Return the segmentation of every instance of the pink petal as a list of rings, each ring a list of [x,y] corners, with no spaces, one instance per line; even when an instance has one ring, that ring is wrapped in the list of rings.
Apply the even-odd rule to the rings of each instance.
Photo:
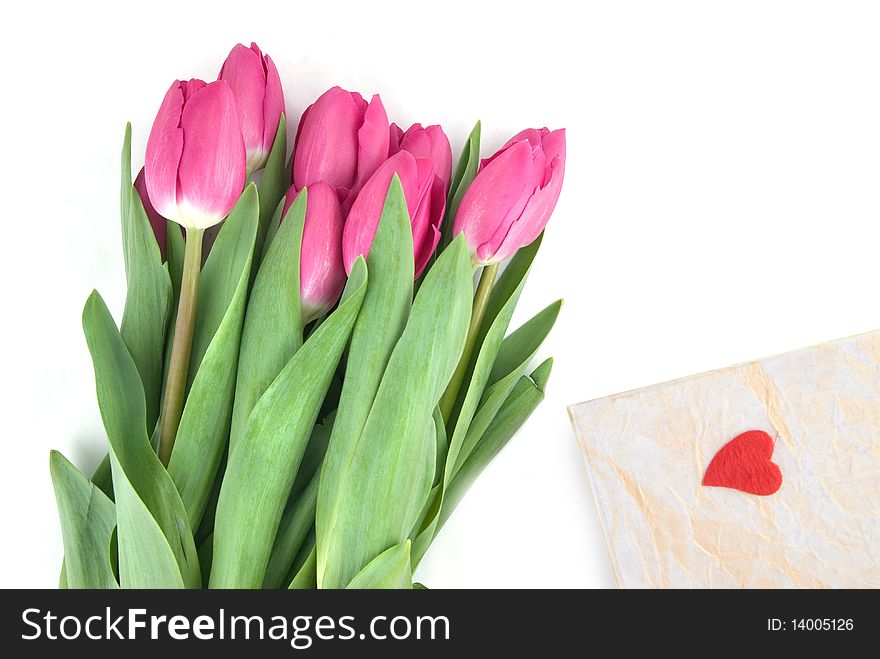
[[[518,249],[531,243],[540,235],[549,220],[557,202],[561,191],[564,175],[564,148],[563,155],[555,158],[548,167],[551,173],[548,184],[537,191],[532,196],[522,214],[511,226],[508,233],[494,254],[494,260],[500,261],[512,256]]]
[[[148,198],[161,215],[174,219],[177,215],[177,173],[183,149],[184,136],[180,124],[184,99],[184,84],[176,80],[166,93],[153,124],[146,148],[145,164]]]
[[[555,160],[559,160],[559,166],[564,173],[565,160],[566,158],[566,133],[565,129],[558,129],[545,135],[542,142],[542,146],[546,159],[547,167],[544,184],[548,183],[550,179],[551,167]]]
[[[160,250],[162,261],[166,261],[167,235],[167,220],[157,212],[150,201],[147,191],[145,179],[145,171],[142,167],[134,182],[134,186],[140,198]]]
[[[184,143],[178,171],[178,204],[185,219],[192,227],[203,228],[216,224],[228,214],[241,194],[246,179],[246,156],[234,99],[229,86],[225,81],[216,81],[193,93],[183,109],[180,125],[183,130]],[[149,186],[151,176],[148,170],[147,180]]]
[[[393,176],[396,172],[401,181],[408,209],[415,209],[422,192],[419,188],[418,165],[414,157],[407,152],[401,151],[385,161],[364,186],[356,198],[347,217],[343,234],[343,258],[347,274],[357,257],[362,255],[366,258],[376,231],[387,194]]]
[[[396,123],[392,123],[389,128],[389,151],[388,155],[389,157],[397,153],[401,148],[401,143],[404,133],[400,127]]]
[[[358,132],[361,127],[367,104],[359,94],[348,92],[337,86],[322,94],[303,116],[298,131],[293,169],[293,180],[298,190],[316,181],[323,181],[334,187],[351,188],[357,175],[359,146]]]
[[[374,94],[363,116],[363,123],[358,132],[357,176],[351,189],[353,193],[357,194],[365,183],[388,157],[390,136],[387,114],[379,96]]]
[[[221,69],[218,79],[226,81],[231,89],[240,121],[243,140],[248,154],[259,151],[263,148],[264,126],[264,100],[266,89],[266,79],[261,53],[254,43],[250,49],[239,43],[230,52]]]
[[[308,186],[305,224],[303,232],[300,271],[303,316],[306,322],[329,311],[338,300],[344,287],[346,275],[342,257],[342,237],[344,222],[341,206],[335,189],[325,183],[320,182]]]
[[[415,276],[419,277],[427,265],[439,242],[441,235],[440,228],[445,213],[446,195],[446,183],[435,175],[431,190],[429,221],[429,227],[418,243],[414,240]]]
[[[522,141],[503,151],[481,170],[466,192],[457,212],[453,228],[453,236],[464,232],[467,241],[481,261],[499,246],[512,222],[521,214],[536,187],[532,149],[527,141]]]
[[[266,77],[265,97],[263,102],[264,122],[264,131],[262,143],[263,150],[268,155],[272,148],[277,131],[281,115],[285,110],[285,104],[280,77],[273,60],[266,54],[263,59]]]
[[[416,160],[417,168],[417,197],[414,206],[408,206],[413,234],[414,245],[418,246],[422,238],[427,232],[432,218],[431,207],[433,183],[436,177],[433,172],[433,165],[429,159],[422,158]]]
[[[452,158],[451,146],[447,137],[440,126],[434,125],[424,128],[419,124],[415,124],[406,131],[401,140],[399,148],[409,151],[417,158],[426,158],[432,161],[435,173],[444,183],[447,187],[451,178]]]

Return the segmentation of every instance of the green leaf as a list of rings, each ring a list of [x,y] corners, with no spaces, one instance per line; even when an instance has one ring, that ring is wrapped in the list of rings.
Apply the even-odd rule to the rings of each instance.
[[[456,213],[463,197],[478,172],[480,160],[481,123],[478,121],[469,135],[463,147],[456,170],[451,182],[447,200],[445,218],[443,222],[443,238],[442,247],[447,245],[453,240],[452,229]]]
[[[183,265],[185,250],[185,240],[180,226],[173,222],[169,222],[167,230],[167,262],[173,290],[172,316],[176,316],[176,311],[178,306],[181,283],[182,279]],[[174,325],[173,318],[169,317],[168,334],[172,334]]]
[[[468,428],[460,449],[457,453],[454,465],[451,456],[447,461],[447,481],[451,480],[494,418],[552,328],[558,316],[562,301],[560,300],[551,304],[515,331],[503,341],[488,381],[488,385],[483,394],[479,407]]]
[[[442,527],[469,488],[490,461],[494,458],[525,422],[543,399],[553,362],[551,357],[537,367],[530,376],[521,376],[513,389],[447,488],[434,534]]]
[[[190,367],[196,369],[183,411],[168,468],[188,512],[191,527],[197,529],[204,513],[229,435],[235,389],[237,367],[254,241],[256,236],[258,205],[255,188],[252,184],[245,191],[220,230],[202,273],[197,308],[196,335],[202,357]]]
[[[400,179],[395,175],[392,179],[367,262],[370,274],[370,284],[353,331],[346,364],[346,371],[337,414],[322,471],[316,515],[318,582],[322,582],[330,546],[334,541],[339,510],[354,457],[358,450],[361,434],[392,352],[405,326],[412,302],[414,263],[411,225]]]
[[[278,588],[282,586],[286,576],[290,570],[297,553],[314,524],[319,478],[319,474],[313,471],[313,477],[303,492],[288,505],[279,525],[263,580],[262,588]]]
[[[272,216],[263,242],[261,262],[265,257],[268,250],[280,226],[282,214],[286,203],[286,198],[284,196],[278,203]],[[257,274],[255,270],[254,278]]]
[[[316,565],[317,566],[316,548],[313,541],[310,549],[301,565],[297,570],[288,587],[290,589],[315,589],[317,585]]]
[[[231,447],[237,444],[245,430],[248,418],[256,403],[301,345],[303,340],[300,304],[300,252],[307,200],[307,189],[296,198],[279,230],[277,235],[270,245],[255,280],[248,305],[241,337],[241,349],[235,386],[235,399],[230,437]]]
[[[432,486],[438,485],[442,480],[444,473],[444,468],[447,458],[449,445],[446,430],[441,411],[438,406],[434,412],[433,418],[435,429],[436,447],[435,470]]]
[[[111,466],[110,465],[109,454],[105,454],[92,476],[91,481],[112,500],[113,498]]]
[[[83,315],[83,326],[93,361],[99,407],[111,448],[111,464],[116,502],[121,586],[127,588],[198,587],[200,583],[198,558],[185,509],[172,480],[160,462],[150,443],[146,433],[144,393],[137,369],[103,301],[94,291],[86,303]]]
[[[407,540],[388,549],[369,562],[355,577],[348,585],[347,589],[412,589],[410,557],[411,542]]]
[[[263,246],[266,239],[268,227],[277,206],[289,186],[290,176],[285,166],[287,145],[286,134],[286,116],[281,114],[272,147],[258,187],[260,206],[259,228],[256,239],[254,262],[259,266],[263,253]]]
[[[213,533],[214,521],[216,513],[216,507],[228,457],[228,442],[221,458],[214,481],[211,487],[211,491],[199,526],[195,531],[195,541],[201,552],[201,547],[207,537]],[[206,578],[203,583],[208,583]]]
[[[388,547],[404,542],[408,537],[422,509],[428,492],[424,491],[426,458],[435,454],[434,410],[461,356],[470,320],[472,285],[472,269],[463,237],[455,240],[439,258],[426,277],[416,297],[406,326],[392,353],[365,425],[348,474],[338,489],[338,508],[333,535],[327,541],[327,561],[320,585],[324,588],[345,587],[367,563]],[[339,418],[344,418],[346,411],[340,407]]]
[[[285,167],[285,160],[287,156],[287,120],[282,112],[278,122],[278,128],[275,132],[275,138],[258,187],[260,199],[260,227],[257,233],[256,247],[254,249],[254,260],[259,266],[263,252],[263,244],[266,240],[266,234],[276,207],[290,185],[290,178]]]
[[[111,565],[111,539],[116,523],[115,504],[60,453],[53,450],[50,454],[50,470],[60,516],[65,554],[64,572],[62,578],[63,588],[82,589],[114,589],[119,587]]]
[[[468,430],[488,382],[531,266],[540,245],[539,238],[526,248],[519,250],[499,279],[492,295],[478,336],[473,364],[469,366],[457,415],[455,419],[445,467],[445,479],[449,481],[463,447]]]
[[[251,260],[259,205],[255,184],[248,184],[224,224],[201,271],[191,359],[189,370],[189,385],[193,382],[207,351],[226,316],[229,307],[238,290],[242,274]]]
[[[205,540],[198,545],[198,551],[200,566],[202,581],[203,584],[207,584],[210,576],[210,570],[213,560],[213,534],[209,533]]]
[[[315,546],[315,534],[314,525],[318,483],[320,478],[321,468],[328,445],[336,413],[335,410],[327,414],[323,421],[316,424],[304,453],[291,491],[290,500],[280,523],[263,583],[263,589],[271,582],[273,588],[288,584],[304,562],[308,553]]]
[[[297,496],[307,487],[316,473],[319,477],[328,446],[336,415],[335,410],[327,414],[324,419],[315,425],[303,456],[297,476],[291,491],[291,496]]]
[[[110,455],[118,512],[118,531],[119,541],[120,579],[123,588],[177,589],[186,587],[182,574],[182,568],[192,565],[198,570],[198,554],[192,554],[192,563],[187,556],[186,565],[182,566],[170,544],[169,539],[129,480],[112,449]],[[200,573],[190,574],[190,587],[197,588],[200,584]]]
[[[434,475],[425,504],[412,532],[413,544],[411,552],[411,561],[414,569],[416,567],[428,546],[432,538],[438,512],[442,503],[444,480],[444,469],[448,448],[446,432],[441,410],[437,407],[434,413],[433,420],[435,428],[435,436],[436,454],[434,464]]]
[[[127,292],[120,332],[138,371],[145,395],[146,413],[145,421],[147,432],[152,432],[158,417],[162,384],[166,327],[170,315],[172,295],[171,282],[167,268],[163,264],[159,247],[137,191],[132,185],[130,166],[131,138],[131,125],[127,123],[123,148],[121,193],[122,211],[122,237],[127,287]]]
[[[508,263],[494,284],[480,331],[478,345],[483,343],[490,327],[506,305],[509,299],[516,294],[516,290],[521,287],[521,282],[526,279],[542,243],[544,234],[542,232],[535,241],[517,251]]]
[[[436,533],[439,515],[443,503],[444,491],[444,482],[433,486],[430,492],[422,515],[413,535],[413,544],[411,554],[411,560],[414,571],[418,565],[428,548]]]
[[[295,354],[255,406],[239,442],[232,447],[218,503],[214,534],[214,560],[210,581],[211,587],[257,588],[261,585],[279,523],[307,443],[334,371],[349,337],[363,299],[367,283],[367,271],[363,259],[358,259],[352,269],[347,286],[337,310],[326,319]]]

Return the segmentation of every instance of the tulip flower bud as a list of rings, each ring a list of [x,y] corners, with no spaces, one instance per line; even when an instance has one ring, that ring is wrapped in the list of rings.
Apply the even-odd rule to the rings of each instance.
[[[342,255],[346,272],[350,272],[351,268],[358,256],[367,257],[375,235],[393,176],[397,174],[400,179],[413,233],[413,248],[415,259],[415,277],[420,276],[440,239],[440,226],[446,206],[446,196],[443,181],[434,174],[434,163],[426,158],[417,158],[408,151],[398,151],[379,167],[357,196],[345,222],[345,229],[342,235]]]
[[[439,125],[433,125],[423,128],[421,124],[415,123],[405,132],[395,124],[391,124],[390,131],[390,142],[389,157],[402,150],[407,151],[417,158],[426,158],[432,160],[435,175],[443,181],[445,192],[448,188],[451,179],[452,155],[449,140]]]
[[[499,262],[511,256],[520,248],[531,243],[539,236],[550,217],[560,194],[565,169],[565,129],[551,131],[543,128],[525,130],[513,137],[493,156],[481,162],[480,170],[463,197],[454,221],[453,236],[463,232],[478,265],[488,265]]]
[[[280,77],[272,59],[263,53],[254,42],[249,49],[240,43],[234,47],[223,64],[218,79],[228,83],[234,96],[247,156],[247,172],[252,173],[265,167],[276,135],[281,115],[284,111],[284,100]]]
[[[346,275],[342,258],[342,239],[344,216],[336,190],[326,183],[319,182],[308,185],[305,218],[303,230],[300,263],[300,284],[302,317],[304,325],[328,313],[338,301],[345,285]],[[282,219],[299,193],[292,185],[287,194]]]
[[[146,148],[145,168],[146,188],[152,205],[160,215],[187,228],[204,229],[221,222],[234,206],[243,189],[246,178],[246,155],[233,94],[227,82],[219,81],[208,84],[200,80],[175,81],[166,94],[153,125]]]
[[[134,182],[134,186],[139,196],[160,249],[161,256],[163,263],[166,259],[167,247],[167,224],[166,219],[159,214],[152,205],[149,199],[147,192],[144,173],[144,169],[142,167]]]
[[[358,191],[388,156],[389,144],[389,131],[387,115],[378,94],[368,103],[357,93],[344,90],[337,86],[322,94],[302,115],[295,142],[292,181],[298,190],[320,180],[336,188],[345,207],[349,207]]]

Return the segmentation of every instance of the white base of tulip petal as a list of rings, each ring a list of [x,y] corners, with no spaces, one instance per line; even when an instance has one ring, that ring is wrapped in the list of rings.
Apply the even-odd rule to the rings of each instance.
[[[219,224],[225,218],[226,214],[219,216],[215,213],[206,213],[202,210],[187,204],[179,204],[166,210],[170,212],[159,211],[163,216],[187,229],[199,229],[203,230]]]

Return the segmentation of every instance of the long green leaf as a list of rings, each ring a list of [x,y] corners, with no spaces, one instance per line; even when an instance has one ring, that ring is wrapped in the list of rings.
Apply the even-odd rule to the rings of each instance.
[[[127,286],[126,298],[120,332],[138,371],[145,393],[146,415],[145,420],[147,432],[152,432],[158,417],[162,384],[166,327],[170,315],[172,294],[171,282],[167,268],[163,264],[159,247],[139,196],[132,184],[130,165],[131,141],[131,124],[126,125],[121,167],[122,238]]]
[[[282,216],[286,202],[286,197],[283,197],[278,203],[270,221],[263,243],[261,261],[265,258],[267,252],[280,226]],[[253,276],[257,276],[255,272]]]
[[[191,527],[197,530],[205,510],[229,434],[233,405],[238,358],[247,294],[248,281],[257,226],[258,205],[255,188],[252,184],[246,189],[238,203],[224,223],[203,270],[197,309],[209,319],[200,324],[200,345],[208,341],[199,362],[190,368],[197,368],[185,404],[168,468],[188,512]]]
[[[367,262],[370,274],[370,284],[352,334],[339,406],[321,476],[316,515],[318,584],[322,583],[330,546],[335,540],[336,527],[344,489],[356,454],[363,429],[393,349],[403,331],[411,307],[414,268],[411,224],[401,184],[396,174],[392,179]]]
[[[438,485],[432,489],[425,515],[420,522],[420,530],[413,541],[412,560],[413,570],[419,564],[434,538],[453,511],[467,490],[484,468],[513,436],[542,400],[552,365],[552,359],[547,359],[529,376],[522,376],[455,478],[451,482]]]
[[[336,414],[335,410],[325,416],[325,418],[317,423],[314,428],[303,456],[297,476],[291,491],[291,496],[298,496],[311,482],[316,475],[320,478],[320,474],[329,443],[330,437],[335,420]]]
[[[449,480],[465,441],[467,432],[482,397],[518,301],[525,284],[529,270],[540,245],[540,238],[517,253],[501,277],[492,297],[478,337],[473,363],[469,366],[455,419],[445,467],[445,479]]]
[[[120,571],[120,580],[123,587],[198,587],[200,580],[198,559],[186,511],[172,480],[154,452],[146,433],[144,394],[137,369],[103,301],[94,291],[86,303],[83,315],[83,326],[93,361],[99,407],[111,449],[111,464],[116,500]]]
[[[116,523],[115,504],[60,453],[53,450],[50,454],[50,470],[60,516],[65,555],[63,582],[65,588],[80,589],[112,589],[119,588],[111,564],[111,539]]]
[[[412,572],[410,560],[411,542],[407,540],[388,549],[369,562],[354,578],[348,585],[347,589],[412,589]]]
[[[479,170],[480,157],[481,124],[478,120],[464,144],[456,169],[451,182],[447,200],[445,217],[443,223],[443,240],[440,246],[444,247],[450,243],[455,236],[452,235],[453,224],[458,208],[465,193]]]
[[[317,565],[316,548],[313,538],[308,551],[294,575],[288,588],[294,590],[315,589],[317,586],[317,578],[316,569]]]
[[[543,399],[553,362],[551,357],[537,367],[529,376],[521,376],[517,383],[446,490],[435,534],[445,523],[468,489],[487,465],[501,450],[525,422]]]
[[[246,314],[241,339],[241,350],[235,387],[235,399],[231,431],[231,446],[235,446],[244,432],[250,414],[255,404],[302,344],[302,324],[300,306],[300,252],[307,200],[305,191],[296,198],[269,249],[255,279]]]
[[[256,238],[254,262],[259,267],[263,253],[263,246],[266,239],[268,227],[277,206],[288,187],[290,178],[286,168],[286,151],[287,147],[286,130],[286,116],[282,113],[279,122],[271,151],[258,186],[260,207],[259,230]]]
[[[165,533],[126,475],[115,454],[111,448],[110,458],[117,504],[120,572],[120,580],[123,588],[168,589],[177,589],[186,587],[181,571],[182,567]],[[200,574],[190,574],[189,587],[197,588],[200,584]],[[186,566],[193,565],[198,569],[197,552]]]
[[[262,582],[277,529],[307,443],[334,371],[349,337],[363,299],[367,284],[366,264],[359,258],[353,267],[342,301],[335,312],[324,321],[291,359],[254,408],[240,441],[232,448],[218,503],[214,535],[214,554],[210,587],[258,588]]]
[[[263,580],[262,588],[277,588],[281,587],[303,542],[314,524],[319,477],[319,473],[313,473],[312,479],[303,492],[288,505],[279,525]]]
[[[304,453],[291,491],[290,500],[279,525],[263,582],[263,588],[277,588],[291,581],[291,570],[295,574],[301,565],[296,565],[296,560],[311,533],[311,545],[306,553],[315,546],[314,527],[318,485],[320,478],[321,468],[328,445],[335,416],[335,411],[327,415],[323,422],[316,424]]]
[[[554,325],[562,304],[561,299],[551,304],[507,337],[503,341],[478,408],[469,426],[454,463],[451,456],[447,461],[447,481],[451,480],[473,449],[531,361]]]
[[[227,313],[230,304],[238,289],[242,273],[251,259],[259,205],[255,184],[248,184],[224,224],[201,271],[197,307],[189,372],[189,384],[191,385],[212,342]]]
[[[472,272],[467,249],[463,237],[452,242],[429,271],[416,297],[406,326],[392,353],[362,433],[348,476],[338,491],[339,502],[334,534],[328,543],[327,560],[320,587],[344,588],[368,562],[389,547],[404,542],[408,537],[422,508],[427,492],[418,498],[425,482],[425,458],[435,451],[435,434],[433,430],[433,412],[461,356],[470,319],[472,284]],[[340,409],[339,418],[343,418],[344,410]]]
[[[436,440],[436,453],[434,477],[425,504],[412,533],[413,543],[411,551],[411,560],[414,569],[417,565],[432,539],[438,513],[442,504],[444,485],[444,467],[448,449],[448,445],[445,428],[441,411],[438,407],[434,413],[434,420]]]
[[[174,323],[174,317],[178,306],[185,250],[185,241],[181,227],[174,222],[168,223],[167,238],[167,262],[172,285],[173,299],[171,314],[168,325],[168,334],[173,333]]]
[[[508,263],[494,284],[479,335],[478,345],[482,344],[489,329],[509,300],[520,286],[523,279],[527,278],[542,243],[544,234],[542,232],[534,242],[518,250]]]

